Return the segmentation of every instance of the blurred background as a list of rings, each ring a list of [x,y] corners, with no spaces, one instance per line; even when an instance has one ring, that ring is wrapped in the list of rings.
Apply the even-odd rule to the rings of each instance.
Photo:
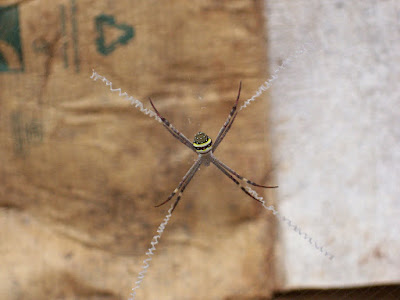
[[[288,221],[276,216],[246,195],[215,167],[201,168],[186,190],[163,235],[148,272],[137,294],[138,299],[400,299],[400,201],[400,106],[398,81],[400,77],[400,5],[398,1],[210,1],[134,1],[48,0],[24,1],[2,0],[0,9],[0,299],[128,299],[153,238],[170,205],[154,208],[173,191],[197,157],[170,135],[161,124],[141,112],[103,82],[90,79],[93,69],[149,108],[148,97],[152,98],[159,111],[191,140],[200,129],[214,139],[233,105],[242,80],[241,104],[255,95],[261,85],[269,89],[240,111],[231,130],[215,153],[219,159],[245,177],[263,185],[280,185],[276,190],[255,190]],[[304,236],[312,237],[313,246]]]

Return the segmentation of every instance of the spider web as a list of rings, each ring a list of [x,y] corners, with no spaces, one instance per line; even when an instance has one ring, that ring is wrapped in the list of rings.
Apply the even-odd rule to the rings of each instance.
[[[256,191],[247,186],[246,189],[256,198],[260,201],[264,209],[271,211],[275,216],[303,238],[311,245],[325,256],[332,260],[335,256],[328,251],[297,225],[288,218],[283,215],[272,205],[267,205],[263,197],[259,196]],[[310,43],[306,43],[285,59],[279,67],[275,69],[271,77],[261,85],[253,96],[244,102],[244,104],[238,109],[241,110],[247,107],[267,90],[271,87],[274,81],[278,78],[278,74],[288,66],[292,62],[308,52],[312,44]],[[140,288],[142,282],[147,272],[155,250],[158,243],[172,215],[172,206],[157,230],[157,234],[153,238],[151,242],[151,246],[146,253],[147,258],[143,261],[142,271],[140,271],[137,279],[134,284],[131,295],[130,300],[134,300],[136,296],[136,290]],[[118,93],[118,95],[128,101],[144,114],[155,119],[156,121],[161,122],[161,119],[151,110],[144,107],[142,102],[118,88],[113,88],[112,82],[92,69],[91,79],[95,81],[99,79],[108,86],[111,92]]]
[[[338,86],[348,91],[348,82],[344,81],[334,82],[336,81],[328,82],[334,78],[331,73],[329,79],[321,85],[317,85],[320,79],[325,78],[311,69],[319,63],[328,69],[334,65],[335,61],[329,61],[329,56],[323,56],[325,60],[319,62],[316,58],[330,47],[330,56],[335,49],[332,45],[342,42],[339,40],[330,40],[326,37],[317,36],[312,43],[306,43],[297,49],[275,68],[271,72],[272,76],[260,86],[256,93],[243,104],[240,109],[245,108],[275,83],[282,71],[301,56],[313,50],[312,61],[303,61],[304,68],[299,73],[294,75],[285,73],[285,78],[289,83],[289,88],[286,86],[278,86],[276,94],[277,103],[273,107],[283,106],[283,102],[293,106],[294,110],[292,117],[298,122],[308,118],[309,120],[309,115],[302,115],[303,104],[307,104],[307,98],[301,103],[290,102],[297,90],[300,95],[304,90],[308,91],[305,95],[309,95],[313,92],[322,93],[320,86]],[[300,280],[295,284],[289,284],[283,289],[290,292],[284,292],[276,295],[275,299],[377,299],[399,299],[400,290],[398,286],[385,285],[379,286],[372,286],[351,288],[351,286],[364,286],[368,283],[360,284],[354,284],[352,283],[331,285],[326,283],[318,283],[314,284],[314,288],[321,288],[334,287],[329,290],[322,290],[314,289],[309,279],[312,276],[303,276],[302,280],[304,285],[299,284]],[[346,75],[346,72],[357,79],[363,72],[360,58],[372,55],[367,48],[351,44],[352,45],[345,45],[345,53],[342,57],[345,69],[335,69],[334,74],[340,76]],[[323,241],[327,239],[322,229],[324,225],[321,226],[307,223],[309,220],[323,221],[321,215],[322,210],[317,204],[323,203],[322,198],[315,197],[308,197],[313,204],[300,203],[298,207],[303,207],[307,205],[311,205],[306,213],[303,209],[298,211],[305,216],[308,220],[301,220],[298,224],[308,224],[307,228],[312,228],[317,230],[317,236],[322,238]],[[290,2],[286,1],[276,3],[271,3],[268,8],[270,16],[268,18],[271,28],[277,32],[271,34],[271,45],[280,45],[274,41],[273,34],[281,34],[274,26],[274,22],[280,22],[281,18],[297,20],[290,13]],[[295,266],[296,264],[304,269],[303,255],[299,260],[299,255],[303,252],[302,247],[298,242],[294,242],[294,248],[287,251],[299,261],[295,263],[289,259],[286,272],[292,277],[297,271]],[[121,89],[113,89],[110,81],[93,71],[92,79],[100,79],[108,85],[113,92],[118,92],[119,96],[123,97],[130,101],[145,114],[154,117],[151,111],[144,109],[142,105],[138,104],[137,100],[133,101],[126,93],[122,93]],[[346,268],[346,264],[343,259],[347,253],[336,254],[336,258],[333,266],[337,265],[335,272],[339,277],[355,271]],[[356,239],[353,232],[337,233],[336,230],[341,226],[336,226],[329,229],[333,236],[339,236],[344,244]],[[374,7],[374,3],[362,4],[352,8],[354,13],[365,12],[370,15]],[[340,10],[344,4],[331,2],[322,7],[329,11]],[[322,273],[327,264],[318,260],[309,260],[308,265],[319,265]],[[310,187],[306,186],[300,187],[304,191],[309,192],[309,195],[314,195],[310,192],[320,190],[317,184]],[[335,215],[337,204],[342,202],[337,201],[336,206],[330,205],[325,210],[330,212],[334,217],[341,218],[341,215]],[[309,10],[317,9],[319,1],[313,1],[310,9],[309,2],[301,4]],[[270,53],[279,53],[276,57],[272,54],[271,61],[279,61],[279,57],[282,53],[282,49],[276,49]],[[308,81],[312,83],[308,89],[301,86],[299,78],[304,78],[304,81]],[[300,147],[296,147],[296,152],[303,153],[297,149],[307,148],[308,139],[305,140]],[[389,51],[389,60],[394,58],[395,50]],[[306,161],[301,157],[296,157],[297,162],[310,161],[309,157]],[[286,236],[285,241],[297,241],[291,236]],[[314,210],[321,216],[313,216],[308,213]],[[304,130],[294,138],[299,139],[304,136]],[[306,130],[313,132],[312,123],[310,123]],[[302,30],[301,26],[295,29],[299,36]],[[282,206],[285,214],[287,208],[285,201]],[[330,113],[333,107],[328,107],[325,113]],[[293,220],[299,220],[298,216],[291,215]],[[284,157],[278,157],[277,161],[285,161]],[[396,233],[395,226],[388,226]],[[315,257],[312,252],[309,252],[309,257]],[[281,199],[290,198],[283,194]],[[331,252],[323,252],[319,245],[320,252],[327,254]],[[297,193],[292,198],[296,197],[302,199]],[[315,47],[315,43],[321,43],[321,39],[323,43]],[[344,24],[335,24],[335,26],[341,27]],[[290,224],[294,224],[283,221],[288,225],[294,229]],[[371,285],[382,284],[384,283],[375,283],[371,282]],[[391,19],[389,18],[385,20],[389,24]],[[296,181],[302,176],[295,176]],[[341,248],[333,248],[342,252]],[[362,18],[356,20],[362,23]],[[374,54],[379,56],[379,50]],[[347,95],[343,92],[343,99]],[[315,53],[317,48],[320,53]],[[342,193],[342,188],[337,189]],[[282,99],[281,95],[287,95]],[[336,263],[337,259],[342,262]],[[293,43],[297,44],[300,42],[296,41]],[[374,100],[378,103],[378,98]],[[281,185],[282,180],[278,180]],[[390,84],[387,89],[390,90]],[[325,128],[327,131],[331,128]],[[369,231],[373,233],[374,229]],[[296,290],[291,293],[290,290]],[[366,25],[361,23],[360,26]],[[340,199],[339,194],[337,199]],[[355,211],[358,211],[356,206]],[[284,216],[283,220],[287,219]],[[336,98],[341,99],[341,97]]]

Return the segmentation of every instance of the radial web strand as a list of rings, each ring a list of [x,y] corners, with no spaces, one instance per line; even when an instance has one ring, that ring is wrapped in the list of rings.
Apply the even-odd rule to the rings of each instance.
[[[132,290],[129,300],[134,300],[136,296],[136,290],[140,288],[142,282],[147,272],[150,265],[150,261],[152,260],[152,256],[154,255],[153,251],[156,251],[156,247],[155,247],[158,243],[172,215],[172,211],[173,207],[172,205],[171,207],[168,211],[168,213],[165,217],[163,221],[159,226],[157,230],[157,233],[153,238],[151,242],[151,246],[147,251],[145,255],[148,257],[143,262],[142,270],[139,274]]]
[[[256,191],[247,186],[246,188],[248,192],[252,194],[256,199],[260,201],[263,207],[268,210],[272,211],[273,215],[274,215],[279,219],[284,222],[297,233],[306,240],[310,243],[310,245],[314,247],[319,251],[325,256],[327,256],[331,261],[334,257],[334,255],[325,250],[323,246],[320,246],[318,242],[314,240],[311,236],[304,232],[302,230],[299,226],[294,223],[289,219],[277,211],[272,205],[268,206],[267,206],[263,197],[259,196]]]
[[[159,122],[161,123],[162,122],[155,112],[146,108],[144,108],[143,103],[139,100],[135,99],[134,97],[130,96],[125,92],[122,92],[121,88],[115,89],[112,86],[112,82],[103,76],[98,74],[95,70],[92,70],[92,74],[90,78],[96,81],[99,79],[107,85],[105,86],[109,86],[111,92],[118,92],[118,96],[122,97],[131,102],[131,105],[133,105],[137,108],[143,113],[153,118]]]
[[[244,102],[244,103],[239,109],[239,111],[251,104],[251,102],[255,101],[256,98],[260,96],[260,95],[271,87],[273,83],[278,77],[279,72],[283,70],[293,61],[297,59],[301,56],[309,52],[312,47],[312,43],[305,43],[296,50],[279,65],[273,72],[270,78],[261,85],[253,96]]]

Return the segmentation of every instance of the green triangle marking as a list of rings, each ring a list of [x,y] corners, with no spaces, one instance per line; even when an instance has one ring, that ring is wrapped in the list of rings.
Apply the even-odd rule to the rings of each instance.
[[[99,35],[96,40],[97,48],[98,52],[104,55],[108,55],[114,51],[119,44],[124,45],[128,43],[128,41],[134,37],[134,30],[132,26],[125,24],[116,24],[115,20],[113,16],[101,14],[95,18],[96,28]],[[106,26],[115,29],[117,29],[123,32],[123,34],[117,38],[106,44],[105,32]]]

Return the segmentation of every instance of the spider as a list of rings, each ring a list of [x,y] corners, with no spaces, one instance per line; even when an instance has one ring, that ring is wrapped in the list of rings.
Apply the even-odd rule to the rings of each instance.
[[[199,169],[201,165],[209,166],[211,162],[224,174],[240,187],[248,196],[259,202],[262,202],[254,197],[246,188],[242,186],[239,180],[241,180],[251,185],[266,188],[276,188],[279,186],[266,186],[258,184],[243,177],[223,163],[217,158],[213,154],[230,129],[237,115],[237,107],[240,96],[241,88],[241,81],[240,83],[238,93],[235,103],[233,106],[227,119],[221,128],[214,143],[208,135],[202,132],[199,132],[195,135],[193,143],[173,126],[169,121],[160,114],[153,103],[150,97],[149,99],[151,104],[157,115],[161,120],[164,127],[179,141],[198,154],[198,158],[184,176],[178,185],[165,201],[155,206],[156,207],[160,207],[168,202],[178,193],[176,200],[172,207],[171,213],[173,212],[180,200],[185,189],[195,174]]]

